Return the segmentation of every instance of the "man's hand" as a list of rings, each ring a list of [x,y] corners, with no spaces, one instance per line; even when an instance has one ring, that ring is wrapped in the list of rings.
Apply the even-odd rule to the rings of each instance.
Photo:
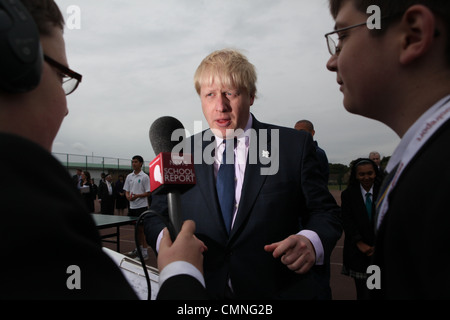
[[[194,233],[195,231],[195,222],[191,220],[188,220],[183,223],[182,228],[174,242],[172,243],[169,232],[168,232],[167,228],[164,229],[162,238],[160,244],[157,261],[159,270],[162,271],[163,268],[169,264],[176,261],[184,261],[192,264],[203,274],[203,254],[207,249],[204,243],[195,237]]]
[[[273,257],[277,258],[281,257],[281,262],[287,266],[291,270],[299,274],[303,274],[309,271],[315,264],[316,257],[314,248],[309,239],[301,235],[292,235],[282,241],[264,246],[265,251],[273,253]]]

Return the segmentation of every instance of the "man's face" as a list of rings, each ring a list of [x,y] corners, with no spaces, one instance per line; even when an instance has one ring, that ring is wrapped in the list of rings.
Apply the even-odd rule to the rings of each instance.
[[[60,72],[55,68],[44,61],[41,81],[38,87],[34,90],[28,93],[26,98],[29,103],[34,104],[32,111],[27,117],[34,117],[35,120],[34,125],[39,126],[39,130],[34,131],[40,135],[41,144],[51,152],[53,141],[57,134],[64,118],[68,113],[66,96],[62,87],[62,80]],[[41,36],[41,43],[45,54],[62,64],[68,66],[65,50],[65,45],[63,37],[63,32],[60,28],[54,27],[51,36]]]
[[[228,130],[244,129],[248,121],[250,114],[250,107],[254,101],[254,97],[250,96],[246,91],[240,91],[234,88],[225,88],[218,84],[213,83],[212,85],[201,85],[200,95],[203,113],[208,123],[211,130],[217,135],[226,138],[227,129]],[[227,138],[231,138],[230,133]]]
[[[374,161],[377,166],[380,166],[380,161],[381,163],[380,156],[378,155],[372,155],[368,158],[373,161]]]
[[[366,25],[339,32],[339,42],[340,52],[330,58],[326,67],[337,74],[337,81],[344,96],[343,104],[347,111],[375,119],[379,118],[382,112],[387,112],[383,108],[385,104],[385,99],[389,99],[395,93],[394,76],[396,68],[395,62],[395,55],[392,48],[389,44],[392,39],[389,30],[382,35],[378,36],[371,35]],[[354,6],[352,1],[345,1],[336,18],[335,30],[362,23],[368,19],[368,15],[357,10]]]
[[[137,159],[132,159],[132,167],[134,171],[140,171],[142,167],[142,163]]]

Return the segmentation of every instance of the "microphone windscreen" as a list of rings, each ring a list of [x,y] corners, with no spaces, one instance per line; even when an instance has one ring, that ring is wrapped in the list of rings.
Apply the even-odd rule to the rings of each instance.
[[[149,133],[150,140],[155,156],[162,152],[171,152],[174,147],[181,141],[185,139],[185,132],[183,124],[177,119],[173,117],[169,116],[163,116],[154,121],[150,128]],[[172,135],[175,130],[178,130],[177,133],[178,140],[172,141]]]

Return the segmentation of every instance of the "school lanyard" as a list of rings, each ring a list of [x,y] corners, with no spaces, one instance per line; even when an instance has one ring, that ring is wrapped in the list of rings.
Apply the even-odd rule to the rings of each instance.
[[[436,110],[421,126],[406,148],[394,174],[392,179],[382,191],[376,206],[377,212],[377,220],[376,229],[378,229],[389,207],[388,201],[389,195],[392,191],[405,168],[418,152],[440,127],[445,124],[448,119],[450,119],[450,97],[447,97],[441,100],[442,102]]]

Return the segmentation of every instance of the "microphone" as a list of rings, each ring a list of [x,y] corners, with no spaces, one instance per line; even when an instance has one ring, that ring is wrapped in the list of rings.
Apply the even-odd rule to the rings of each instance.
[[[186,154],[175,151],[185,139],[185,132],[184,127],[180,121],[175,118],[168,116],[164,116],[154,121],[150,128],[149,135],[151,144],[156,155],[156,157],[149,165],[150,189],[153,194],[166,194],[168,201],[168,211],[170,220],[173,225],[175,234],[173,236],[175,239],[181,228],[182,224],[181,203],[180,195],[195,185],[196,181],[194,167],[191,154]]]

